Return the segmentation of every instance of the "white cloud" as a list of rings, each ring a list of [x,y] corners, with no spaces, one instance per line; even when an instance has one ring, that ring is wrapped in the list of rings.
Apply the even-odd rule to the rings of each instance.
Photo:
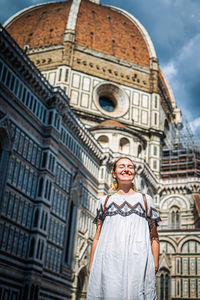
[[[180,54],[179,58],[180,62],[181,60],[185,60],[192,59],[192,61],[198,62],[200,46],[200,35],[199,33],[195,35],[194,35],[180,50]]]
[[[169,63],[163,66],[162,65],[162,70],[165,75],[169,81],[171,81],[173,77],[177,74],[177,70],[173,61],[170,61]]]
[[[200,117],[197,118],[191,122],[189,123],[192,129],[195,134],[199,134],[198,133],[200,130]]]

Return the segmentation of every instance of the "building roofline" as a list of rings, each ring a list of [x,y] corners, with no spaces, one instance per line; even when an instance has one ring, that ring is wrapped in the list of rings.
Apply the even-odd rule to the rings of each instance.
[[[58,3],[62,1],[51,1],[53,2],[48,2],[32,5],[25,8],[21,10],[14,14],[4,22],[2,26],[6,28],[8,25],[12,24],[13,20],[14,22],[16,18],[17,20],[17,17],[21,15],[25,12],[34,9],[38,7],[46,6],[47,4]]]

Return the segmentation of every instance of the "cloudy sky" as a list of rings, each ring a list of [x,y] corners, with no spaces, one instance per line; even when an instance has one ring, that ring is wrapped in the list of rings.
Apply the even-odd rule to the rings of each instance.
[[[174,93],[177,105],[182,111],[183,115],[183,119],[189,122],[195,134],[200,135],[200,44],[200,0],[101,0],[101,4],[105,5],[110,5],[122,8],[132,14],[141,22],[148,32],[153,42],[160,65],[168,80]],[[29,6],[48,1],[40,0],[0,0],[1,11],[0,12],[0,22],[3,23],[12,15],[22,9]]]

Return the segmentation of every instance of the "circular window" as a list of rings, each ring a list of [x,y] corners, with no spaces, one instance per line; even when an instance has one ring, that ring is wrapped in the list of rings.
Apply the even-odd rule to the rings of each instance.
[[[104,114],[115,117],[119,117],[124,115],[128,111],[129,107],[129,99],[125,91],[118,86],[114,84],[108,83],[99,83],[95,88],[93,92],[93,97],[96,107]]]
[[[110,98],[106,96],[100,96],[99,99],[99,103],[102,108],[106,111],[108,112],[112,112],[114,111],[116,107],[116,103],[114,103],[114,101]]]

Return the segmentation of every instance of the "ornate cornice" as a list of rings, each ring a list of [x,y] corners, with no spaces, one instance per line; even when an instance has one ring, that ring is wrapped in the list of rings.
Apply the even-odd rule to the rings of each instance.
[[[200,191],[200,178],[190,178],[189,180],[183,179],[177,180],[176,182],[172,180],[168,181],[163,181],[162,179],[159,183],[159,187],[158,192],[160,195],[160,196],[164,195],[179,194],[186,194],[199,193]]]
[[[36,67],[26,54],[17,44],[4,28],[0,25],[0,40],[1,56],[7,63],[12,68],[14,68],[20,78],[23,78],[23,80],[32,91],[37,95],[45,102],[48,97],[49,97],[49,93],[53,91],[52,87],[45,78]]]

